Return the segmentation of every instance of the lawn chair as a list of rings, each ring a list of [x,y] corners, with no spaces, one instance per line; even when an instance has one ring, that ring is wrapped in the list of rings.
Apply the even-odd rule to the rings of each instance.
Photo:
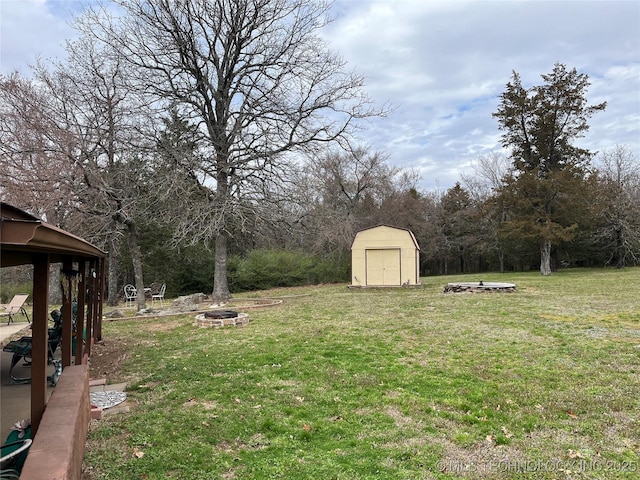
[[[161,302],[163,305],[166,288],[166,284],[164,283],[163,283],[160,288],[160,289],[157,293],[153,293],[152,296],[152,303],[153,303],[157,300]]]
[[[18,479],[32,443],[30,420],[23,420],[16,423],[5,442],[1,447],[0,470],[0,479]]]
[[[9,442],[1,446],[2,453],[2,457],[0,458],[1,478],[14,478],[18,479],[24,463],[26,459],[27,454],[33,440],[29,438],[25,438],[23,439]]]
[[[19,294],[14,296],[10,303],[2,306],[5,308],[5,311],[0,311],[0,317],[8,316],[9,318],[7,325],[14,321],[13,316],[21,312],[27,319],[30,324],[30,320],[26,311],[24,305],[26,301],[29,296],[28,294]]]
[[[20,361],[24,359],[25,365],[30,365],[32,356],[32,344],[33,340],[31,336],[24,336],[19,339],[9,342],[2,350],[13,354],[9,371],[9,375],[13,384],[22,384],[31,382],[31,377],[16,377],[13,373],[13,369]],[[54,355],[60,344],[62,336],[62,318],[58,310],[55,310],[50,313],[54,321],[54,327],[48,329],[48,364],[53,364],[55,368],[54,374],[46,378],[52,386],[56,386],[58,380],[62,372],[62,362],[58,359],[54,359]]]
[[[124,286],[124,291],[126,306],[130,306],[129,305],[133,306],[134,303],[137,299],[137,292],[136,288],[132,285],[128,284]]]

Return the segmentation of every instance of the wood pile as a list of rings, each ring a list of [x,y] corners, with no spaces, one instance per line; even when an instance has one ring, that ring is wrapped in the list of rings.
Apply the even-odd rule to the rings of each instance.
[[[491,293],[514,292],[516,288],[516,285],[512,283],[492,282],[472,282],[448,283],[444,288],[444,293],[470,293],[487,292]]]

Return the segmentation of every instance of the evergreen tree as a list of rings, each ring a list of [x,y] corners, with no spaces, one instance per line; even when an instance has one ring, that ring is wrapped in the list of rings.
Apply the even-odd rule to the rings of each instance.
[[[502,96],[498,109],[495,115],[503,132],[502,139],[503,146],[510,149],[515,173],[506,178],[501,194],[510,206],[510,219],[502,225],[502,232],[504,236],[536,240],[540,249],[540,270],[543,275],[551,274],[552,246],[572,239],[579,226],[580,215],[587,207],[584,196],[586,177],[592,156],[588,150],[578,147],[572,142],[584,136],[589,127],[587,121],[595,112],[605,109],[606,103],[589,106],[586,100],[586,91],[589,85],[588,76],[558,63],[550,74],[542,75],[543,84],[526,90],[522,85],[520,77],[515,71]]]

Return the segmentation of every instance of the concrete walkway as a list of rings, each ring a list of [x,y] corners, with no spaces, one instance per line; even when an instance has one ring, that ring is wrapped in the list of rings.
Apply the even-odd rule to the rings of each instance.
[[[24,336],[30,335],[30,323],[25,321],[18,322],[14,321],[9,324],[3,321],[0,325],[0,343],[3,347],[8,342],[8,338],[17,333],[25,329]]]

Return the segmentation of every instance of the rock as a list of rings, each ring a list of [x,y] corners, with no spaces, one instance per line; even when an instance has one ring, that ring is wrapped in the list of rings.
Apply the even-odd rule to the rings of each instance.
[[[179,297],[173,301],[173,308],[179,311],[196,311],[201,309],[201,305],[208,297],[202,293],[197,293],[191,295]]]

